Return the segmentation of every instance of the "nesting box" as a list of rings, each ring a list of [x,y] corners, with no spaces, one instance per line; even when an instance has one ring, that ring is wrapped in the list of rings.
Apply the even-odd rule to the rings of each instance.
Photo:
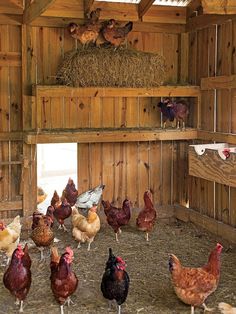
[[[231,186],[236,188],[236,147],[231,147],[226,143],[221,143],[217,144],[191,145],[189,147],[189,174],[193,176],[199,177],[207,180]]]

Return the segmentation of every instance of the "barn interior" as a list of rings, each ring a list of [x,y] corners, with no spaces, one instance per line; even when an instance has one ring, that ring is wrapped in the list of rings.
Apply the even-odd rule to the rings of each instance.
[[[236,5],[234,0],[122,0],[9,0],[0,2],[0,220],[9,223],[15,216],[21,215],[25,241],[31,229],[31,217],[37,206],[37,186],[47,190],[48,198],[45,204],[49,205],[55,185],[60,181],[59,189],[67,184],[68,178],[72,176],[79,194],[100,184],[105,184],[102,199],[111,201],[113,205],[121,207],[124,198],[131,199],[133,209],[131,223],[122,234],[123,240],[118,244],[107,226],[102,207],[100,211],[102,228],[89,258],[97,263],[98,274],[91,275],[86,268],[88,256],[86,249],[76,251],[75,256],[79,258],[77,271],[81,281],[76,307],[70,308],[70,313],[105,313],[105,306],[97,285],[105,263],[109,245],[113,246],[116,252],[125,256],[134,278],[132,297],[124,309],[124,313],[190,313],[190,309],[177,299],[167,278],[165,260],[170,250],[175,250],[186,264],[197,266],[197,262],[203,265],[210,250],[220,240],[226,249],[223,279],[218,293],[210,299],[215,305],[223,300],[236,305],[235,266],[232,262],[236,255],[236,148],[236,61]],[[102,49],[98,47],[82,47],[81,42],[69,35],[68,26],[71,22],[83,26],[91,11],[101,8],[100,21],[113,19],[122,26],[132,20],[134,26],[127,36],[126,47],[117,48],[112,54],[127,49],[159,55],[164,64],[157,76],[165,75],[156,86],[141,85],[134,86],[79,86],[58,84],[58,68],[68,52]],[[158,222],[147,246],[144,238],[134,231],[135,220],[144,203],[143,196],[146,189],[151,191],[153,204],[157,210]],[[190,108],[185,128],[172,127],[170,121],[164,129],[164,118],[157,104],[168,97],[173,100],[184,99]],[[50,293],[50,284],[47,275],[48,265],[34,262],[33,271],[41,270],[33,285],[51,305],[49,313],[58,313],[58,307]],[[24,312],[30,314],[35,308],[46,314],[49,306],[30,292]],[[56,170],[51,170],[47,165],[48,173],[42,182],[41,152],[43,146]],[[2,313],[15,313],[16,309],[5,289],[0,298],[5,307]],[[56,236],[61,240],[58,245],[61,250],[69,244],[76,248],[70,234],[63,234],[56,230]],[[67,144],[73,145],[73,158],[68,155],[66,150],[52,149],[57,144],[65,148]],[[161,265],[151,283],[150,278],[156,268],[156,255],[159,255]],[[109,73],[109,68],[118,69],[112,62],[105,65],[100,72]],[[137,277],[136,263],[144,280],[136,287]],[[150,272],[145,271],[146,256],[150,265]],[[38,252],[32,248],[32,256],[37,260]],[[50,176],[52,180],[49,190],[42,185],[48,184]],[[159,278],[166,282],[158,290]],[[142,255],[138,261],[133,259],[135,255]],[[98,298],[91,302],[92,293]],[[146,296],[147,284],[151,288]],[[132,241],[127,247],[121,245]],[[194,313],[203,313],[200,308]],[[148,77],[148,71],[142,74]],[[86,64],[85,71],[90,71]]]

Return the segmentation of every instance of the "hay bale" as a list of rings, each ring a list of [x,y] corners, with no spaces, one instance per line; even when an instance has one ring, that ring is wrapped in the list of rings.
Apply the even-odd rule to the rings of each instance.
[[[161,85],[165,79],[166,69],[163,57],[156,53],[150,53],[138,51],[131,49],[127,49],[101,48],[89,47],[86,49],[81,49],[70,51],[66,54],[62,62],[59,67],[57,75],[59,83],[65,85],[76,87],[130,87],[157,87]]]

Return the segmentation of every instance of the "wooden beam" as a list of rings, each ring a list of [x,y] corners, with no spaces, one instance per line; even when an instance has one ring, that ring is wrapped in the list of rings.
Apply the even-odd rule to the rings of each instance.
[[[143,22],[149,22],[164,23],[173,24],[171,23],[180,24],[186,24],[186,13],[187,11],[186,7],[176,7],[170,6],[172,7],[165,6],[153,5],[143,17]]]
[[[236,75],[232,75],[228,76],[216,76],[212,77],[204,78],[201,79],[201,90],[220,89],[227,89],[236,88]]]
[[[137,32],[158,33],[170,33],[175,34],[184,33],[185,31],[185,25],[181,24],[175,24],[159,23],[143,22],[137,21],[133,23],[133,31]],[[42,27],[42,26],[49,27],[65,27],[71,22],[71,18],[63,17],[53,17],[41,16],[32,21],[31,25],[33,26],[37,26]],[[73,22],[77,23],[78,24],[83,24],[85,20],[83,19],[73,18]],[[125,23],[125,21],[121,21],[121,23]]]
[[[141,0],[139,4],[138,5],[138,10],[139,18],[142,19],[142,18],[152,5],[153,4],[155,0]]]
[[[5,14],[0,14],[0,25],[21,25],[23,20],[22,15]]]
[[[56,0],[35,0],[35,1],[25,8],[23,15],[23,22],[24,24],[28,24],[30,23],[36,18],[46,11],[48,7],[52,5]]]
[[[92,7],[95,1],[93,0],[84,0],[84,16],[86,19],[88,12],[89,14],[91,10],[92,12]]]
[[[145,128],[133,129],[129,128],[125,129],[123,128],[121,129],[85,129],[73,131],[61,131],[56,132],[54,131],[42,132],[38,134],[34,133],[29,133],[25,135],[25,144],[52,143],[96,143],[125,142],[153,141],[162,140],[164,141],[169,140],[188,140],[197,138],[197,129],[186,129],[186,131],[167,130],[157,129],[149,129]]]
[[[204,14],[236,14],[236,5],[235,0],[229,0],[225,1],[219,0],[202,0],[202,2],[203,10]]]
[[[198,29],[206,28],[207,27],[211,25],[220,24],[226,22],[226,21],[236,19],[236,15],[220,15],[215,14],[211,15],[202,15],[191,18],[187,21],[186,27],[186,31],[188,32],[192,32]]]
[[[0,211],[6,211],[17,210],[22,209],[23,205],[22,200],[20,201],[6,201],[0,202]]]
[[[23,140],[23,132],[0,132],[0,141],[19,141]]]
[[[198,139],[213,142],[222,142],[236,145],[236,134],[223,133],[217,132],[213,132],[201,130],[198,130]]]
[[[101,97],[157,97],[200,97],[200,88],[197,86],[181,86],[176,85],[174,86],[170,85],[162,86],[155,88],[112,88],[108,87],[104,88],[99,87],[77,88],[72,87],[55,85],[49,86],[38,85],[33,87],[33,95],[36,95],[36,89],[37,91],[37,103],[40,99],[38,98],[45,97]]]
[[[0,66],[21,66],[22,62],[21,61],[21,54],[17,52],[0,52]]]
[[[197,225],[204,228],[212,233],[225,239],[231,242],[232,243],[236,243],[236,228],[233,227],[215,219],[209,217],[189,208],[184,207],[179,205],[175,205],[174,208],[174,214],[177,219],[187,222],[192,222]]]

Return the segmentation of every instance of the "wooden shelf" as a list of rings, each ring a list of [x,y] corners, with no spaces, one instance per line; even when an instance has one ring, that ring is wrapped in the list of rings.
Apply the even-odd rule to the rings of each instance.
[[[167,130],[146,128],[130,128],[114,129],[108,128],[110,129],[83,129],[63,131],[41,131],[40,133],[34,132],[30,132],[24,135],[24,139],[27,144],[52,143],[87,143],[120,142],[127,142],[150,141],[156,141],[160,140],[164,141],[173,140],[188,140],[197,139],[197,130],[195,129],[187,128],[185,131],[168,129]]]
[[[35,95],[37,99],[43,97],[100,97],[163,97],[200,97],[200,86],[190,86],[171,85],[161,86],[157,88],[130,88],[92,87],[80,88],[82,87],[71,87],[58,85],[46,86],[38,85],[34,85],[32,91],[33,95]]]

